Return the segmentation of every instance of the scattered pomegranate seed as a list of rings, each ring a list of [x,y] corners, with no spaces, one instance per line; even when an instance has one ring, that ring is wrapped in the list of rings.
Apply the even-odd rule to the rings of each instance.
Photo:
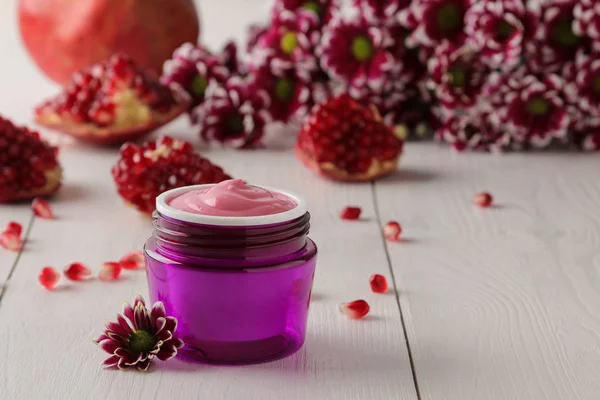
[[[69,280],[76,281],[81,281],[85,280],[90,279],[92,274],[91,270],[81,263],[77,262],[71,264],[64,270],[64,274]]]
[[[361,299],[362,300],[356,300],[348,303],[344,303],[340,304],[339,308],[342,313],[348,317],[352,319],[360,319],[366,316],[370,309],[369,305],[366,301]]]
[[[383,230],[384,236],[387,240],[392,241],[399,241],[402,230],[402,229],[399,223],[394,221],[390,221],[384,226]]]
[[[361,212],[361,208],[358,207],[348,206],[344,208],[340,214],[340,218],[346,220],[355,220],[359,219]]]
[[[120,260],[120,263],[123,268],[131,270],[145,268],[145,259],[143,253],[139,251],[134,251],[129,253]]]
[[[32,206],[33,210],[36,216],[46,219],[54,219],[54,215],[49,203],[45,200],[40,198],[33,199]]]
[[[473,200],[473,203],[478,206],[482,208],[486,208],[491,206],[493,199],[492,195],[487,192],[481,192],[476,195]]]
[[[121,273],[122,268],[121,264],[116,262],[106,262],[101,267],[99,275],[99,279],[103,281],[112,281],[118,279]]]
[[[370,282],[371,290],[375,293],[385,293],[388,289],[388,284],[387,279],[383,276],[379,274],[375,274],[370,277],[369,282]]]
[[[7,232],[14,233],[19,236],[21,236],[22,232],[22,225],[16,222],[11,221],[9,223],[4,230],[4,232]]]
[[[8,250],[18,252],[16,251],[20,251],[23,245],[23,242],[19,234],[11,231],[7,231],[0,234],[0,246],[1,246]]]
[[[60,279],[60,275],[54,268],[50,267],[44,267],[39,275],[39,281],[42,286],[49,290],[53,290],[57,285]]]

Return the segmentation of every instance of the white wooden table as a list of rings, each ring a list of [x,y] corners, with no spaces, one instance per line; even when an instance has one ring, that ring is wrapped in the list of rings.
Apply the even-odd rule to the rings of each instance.
[[[567,154],[454,155],[449,149],[426,143],[409,144],[398,174],[371,184],[337,184],[318,179],[297,162],[288,149],[245,151],[210,150],[204,153],[236,177],[300,192],[308,198],[313,219],[312,237],[320,249],[307,341],[300,351],[287,359],[255,366],[218,367],[173,360],[167,363],[157,362],[149,373],[102,371],[97,367],[104,357],[90,341],[101,332],[104,320],[113,318],[124,300],[131,301],[137,292],[147,295],[144,272],[131,272],[115,283],[86,282],[49,293],[38,284],[37,273],[47,264],[59,269],[78,259],[94,267],[142,246],[151,231],[150,222],[123,204],[116,194],[109,171],[117,156],[116,150],[92,148],[48,135],[62,144],[61,161],[65,169],[64,187],[52,201],[57,220],[34,220],[28,205],[0,205],[0,226],[13,219],[29,227],[26,246],[20,255],[0,249],[0,284],[4,289],[0,301],[0,400],[75,399],[228,399],[237,400],[294,399],[327,400],[346,399],[567,400],[600,398],[600,159],[599,155]],[[30,123],[32,107],[41,99],[55,93],[56,88],[39,74],[19,44],[15,21],[15,0],[3,0],[0,6],[0,113],[19,123]],[[216,46],[228,36],[241,39],[245,24],[266,14],[260,0],[201,1],[205,41]],[[371,314],[363,321],[346,320],[337,310],[338,303],[364,297],[371,305]],[[406,242],[391,245],[381,240],[381,226],[393,218],[404,226]],[[372,273],[385,274],[396,290],[384,295],[371,294],[367,280]],[[488,210],[477,210],[470,204],[474,193],[489,189],[499,206]],[[351,223],[339,220],[338,212],[348,203],[362,206],[365,220]],[[184,117],[161,132],[192,140],[196,137]]]

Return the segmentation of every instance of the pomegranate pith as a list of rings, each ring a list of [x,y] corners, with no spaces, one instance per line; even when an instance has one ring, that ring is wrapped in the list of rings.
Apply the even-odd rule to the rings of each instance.
[[[35,111],[35,119],[37,123],[89,142],[104,144],[118,144],[144,135],[171,121],[186,110],[189,100],[183,92],[163,85],[156,79],[135,65],[128,56],[116,54],[107,61],[74,74],[72,81],[67,85],[62,93],[38,106]]]
[[[356,300],[351,302],[345,303],[340,304],[339,308],[342,313],[351,319],[360,319],[366,316],[370,310],[369,304],[365,300],[359,299],[361,300]]]
[[[231,178],[221,168],[194,152],[192,144],[165,136],[156,141],[146,143],[140,146],[130,143],[123,145],[120,152],[121,156],[111,171],[119,193],[125,201],[134,205],[139,211],[149,214],[155,210],[155,197],[168,190],[188,185],[217,183]]]
[[[31,199],[37,196],[49,196],[59,189],[62,177],[62,170],[57,160],[58,149],[43,141],[38,133],[23,127],[18,127],[8,120],[0,117],[0,202],[17,201]]]
[[[478,206],[482,208],[487,208],[491,206],[493,201],[493,199],[492,195],[486,192],[483,192],[476,195],[473,200],[473,203]]]
[[[384,237],[389,241],[399,241],[402,230],[402,229],[399,223],[395,221],[390,221],[385,225],[383,229]]]
[[[51,290],[55,289],[60,279],[60,275],[54,268],[50,267],[44,267],[40,273],[38,277],[39,283],[47,289]]]
[[[343,181],[369,181],[390,173],[396,170],[403,146],[403,139],[396,136],[394,130],[383,122],[375,109],[362,106],[348,95],[330,99],[314,108],[301,127],[295,149],[296,155],[304,165],[327,178]]]
[[[375,274],[370,277],[369,281],[371,289],[374,293],[385,293],[388,289],[388,284],[387,279],[383,276],[379,274]]]

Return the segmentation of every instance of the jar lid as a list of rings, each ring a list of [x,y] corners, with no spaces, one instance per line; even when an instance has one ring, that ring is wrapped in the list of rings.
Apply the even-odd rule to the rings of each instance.
[[[307,205],[305,200],[294,193],[266,186],[258,185],[253,185],[272,192],[278,192],[294,200],[297,204],[295,208],[287,211],[275,214],[260,216],[246,216],[242,217],[236,216],[217,216],[198,214],[180,210],[174,208],[169,205],[170,200],[189,191],[202,189],[206,189],[216,184],[199,185],[187,186],[170,190],[159,195],[156,199],[156,209],[162,215],[177,220],[196,224],[222,226],[257,226],[270,225],[290,221],[300,217],[307,213]]]

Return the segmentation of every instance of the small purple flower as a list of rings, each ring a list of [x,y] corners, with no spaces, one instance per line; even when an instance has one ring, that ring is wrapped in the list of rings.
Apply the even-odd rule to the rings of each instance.
[[[573,31],[576,35],[589,38],[592,42],[592,45],[595,51],[600,51],[600,3],[596,0],[579,0],[575,6],[574,11],[574,16]]]
[[[562,92],[564,84],[558,76],[550,75],[542,80],[532,74],[525,68],[521,67],[508,76],[499,79],[489,78],[492,83],[486,90],[494,92],[498,95],[489,99],[500,120],[505,124],[516,145],[521,146],[546,147],[553,139],[566,140],[570,123],[570,116],[564,100]],[[497,88],[493,88],[493,84],[500,84]]]
[[[318,24],[318,20],[314,13],[310,13],[304,12],[295,14],[290,11],[284,10],[279,15],[277,23],[272,25],[265,33],[263,33],[253,51],[252,57],[260,59],[274,56],[287,61],[295,66],[298,74],[308,79],[310,73],[318,68],[318,62],[315,56],[315,51],[321,37],[321,33]]]
[[[322,24],[327,23],[331,18],[334,12],[338,10],[339,7],[338,0],[276,0],[276,1],[273,7],[273,20],[276,24],[280,16],[283,11],[290,11],[294,13],[309,12],[314,14]]]
[[[174,52],[173,59],[166,61],[164,65],[164,72],[161,78],[161,82],[167,85],[177,85],[187,92],[192,98],[190,109],[202,103],[204,99],[206,89],[213,80],[220,82],[226,81],[230,74],[227,66],[223,64],[224,56],[215,56],[202,47],[187,43],[184,44]]]
[[[428,86],[434,90],[440,102],[446,109],[453,110],[460,108],[470,108],[477,103],[490,70],[482,62],[478,53],[468,45],[457,45],[451,42],[445,42],[436,48],[435,56],[430,59],[428,67],[431,78]]]
[[[246,45],[246,51],[248,54],[252,53],[254,49],[259,42],[262,37],[269,29],[269,25],[251,24],[247,30],[248,34],[247,35],[248,37]]]
[[[460,115],[456,114],[452,115],[444,121],[436,133],[437,139],[443,141],[452,145],[455,150],[461,152],[466,150],[485,151],[493,152],[504,151],[509,148],[511,141],[510,135],[502,128],[501,124],[494,123],[492,113],[486,112],[479,109],[472,109],[469,113]]]
[[[177,318],[166,316],[163,302],[155,302],[151,310],[147,309],[143,298],[139,295],[135,298],[133,306],[126,303],[123,307],[122,315],[118,313],[116,322],[107,322],[105,332],[94,341],[99,347],[111,355],[101,364],[105,368],[112,368],[116,367],[122,370],[130,368],[136,368],[140,371],[146,371],[155,357],[163,361],[173,358],[184,345],[183,341],[173,336],[177,328]]]
[[[235,148],[248,148],[257,146],[263,138],[265,125],[272,120],[268,111],[271,101],[267,92],[263,90],[258,90],[252,86],[251,82],[245,81],[239,77],[235,76],[228,80],[226,84],[220,84],[214,81],[208,86],[205,102],[194,111],[201,126],[200,135],[205,140],[213,140]]]
[[[520,0],[490,0],[477,2],[468,10],[465,16],[466,25],[465,30],[468,36],[466,42],[481,52],[482,61],[492,68],[499,68],[505,70],[509,70],[520,64],[525,40],[530,39],[535,30],[536,19]]]
[[[324,30],[319,53],[321,57],[321,65],[326,72],[341,84],[347,87],[353,86],[359,89],[366,87],[377,92],[381,91],[385,85],[387,75],[396,67],[394,58],[388,49],[394,43],[386,29],[373,26],[357,14],[346,18],[340,17],[333,19]]]
[[[411,0],[353,0],[353,6],[360,10],[361,15],[372,24],[380,24],[387,25],[396,22],[399,12],[406,9],[410,6]]]
[[[574,20],[574,9],[579,0],[557,0],[542,2],[539,12],[539,21],[532,40],[527,41],[525,46],[526,50],[525,60],[530,69],[536,73],[549,73],[556,72],[567,62],[574,59],[577,52],[588,47],[588,40],[577,35],[573,30]]]
[[[465,14],[474,0],[416,0],[411,4],[410,13],[400,13],[400,20],[405,24],[414,25],[408,27],[416,29],[407,40],[408,45],[412,47],[420,45],[434,47],[438,44],[444,41],[453,41],[457,42],[462,40],[464,36]]]

